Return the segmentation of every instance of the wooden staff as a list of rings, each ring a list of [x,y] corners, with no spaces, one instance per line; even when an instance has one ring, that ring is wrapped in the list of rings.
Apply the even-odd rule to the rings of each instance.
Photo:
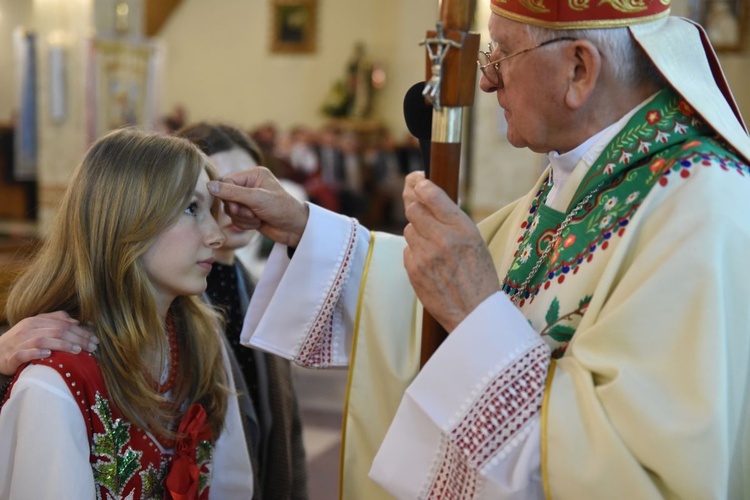
[[[464,106],[472,106],[476,81],[476,63],[480,35],[468,32],[475,10],[475,0],[441,0],[440,5],[440,17],[435,30],[428,31],[425,39],[422,43],[426,48],[426,82],[423,94],[433,107],[429,179],[440,187],[456,202],[458,197],[459,171]],[[421,354],[422,367],[448,334],[445,330],[425,309],[423,318]]]

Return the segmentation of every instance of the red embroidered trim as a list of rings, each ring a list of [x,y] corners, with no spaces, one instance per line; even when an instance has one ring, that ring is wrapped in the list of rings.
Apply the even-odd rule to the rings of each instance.
[[[317,316],[301,347],[296,359],[297,363],[304,366],[323,368],[332,365],[333,325],[334,310],[339,301],[343,286],[351,267],[351,263],[356,242],[357,230],[356,221],[352,220],[352,227],[344,256],[329,291]]]
[[[442,460],[432,483],[429,488],[427,497],[437,499],[472,499],[476,493],[479,470],[498,454],[541,409],[549,356],[546,344],[541,344],[532,349],[496,377],[485,389],[471,409],[449,435],[444,445]]]

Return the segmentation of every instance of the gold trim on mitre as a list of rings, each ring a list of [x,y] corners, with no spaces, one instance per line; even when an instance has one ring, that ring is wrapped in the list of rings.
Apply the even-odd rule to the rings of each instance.
[[[562,30],[624,27],[653,21],[670,16],[670,0],[491,0],[490,5],[491,11],[500,16],[519,22],[545,28]]]
[[[589,8],[589,0],[568,0],[568,4],[571,9],[575,11],[581,11],[585,10]]]
[[[544,0],[519,0],[519,3],[525,7],[532,12],[537,13],[547,13],[551,11],[544,5]]]
[[[648,9],[644,0],[601,0],[599,5],[605,4],[605,3],[610,5],[617,11],[625,13],[634,13],[641,12]]]
[[[590,29],[623,27],[650,22],[669,16],[670,8],[663,12],[649,16],[633,18],[623,19],[593,20],[585,21],[563,21],[549,22],[503,10],[493,5],[491,7],[492,12],[498,15],[518,22],[555,30]]]

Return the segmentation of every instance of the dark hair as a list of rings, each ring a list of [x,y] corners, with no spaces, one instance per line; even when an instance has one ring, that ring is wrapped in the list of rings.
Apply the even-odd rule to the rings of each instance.
[[[174,134],[187,139],[197,146],[208,156],[238,148],[242,149],[250,155],[259,166],[265,163],[261,149],[254,140],[249,137],[249,135],[232,126],[224,124],[213,124],[206,122],[200,122],[183,127]]]

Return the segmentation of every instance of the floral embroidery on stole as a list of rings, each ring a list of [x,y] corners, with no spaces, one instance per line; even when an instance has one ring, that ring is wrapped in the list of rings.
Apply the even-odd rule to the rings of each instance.
[[[544,204],[551,187],[547,178],[537,193],[519,230],[518,246],[512,263],[502,283],[503,292],[511,296],[515,294],[549,244],[553,246],[548,257],[521,293],[518,305],[522,310],[536,300],[555,283],[560,285],[569,280],[621,237],[644,199],[655,186],[666,187],[672,178],[688,179],[692,165],[707,162],[709,157],[717,161],[723,169],[744,172],[748,169],[711,136],[713,132],[699,118],[691,107],[671,89],[665,89],[632,117],[624,128],[610,142],[583,179],[568,207],[568,213],[595,188],[596,193],[558,237],[553,241],[557,229],[567,214],[558,212]],[[541,321],[531,321],[533,327],[542,334],[557,358],[562,356],[592,298],[594,282],[588,290],[582,290],[575,303],[568,297],[564,307],[556,296],[549,299]]]

